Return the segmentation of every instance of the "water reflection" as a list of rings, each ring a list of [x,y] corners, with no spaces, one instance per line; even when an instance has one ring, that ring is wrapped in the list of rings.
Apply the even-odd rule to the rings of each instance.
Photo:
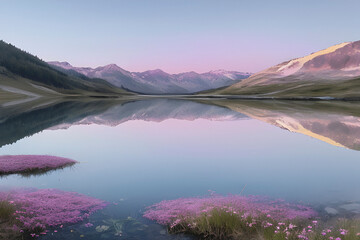
[[[0,108],[0,147],[9,144],[13,143],[20,139],[34,134],[58,124],[65,123],[73,123],[93,114],[98,114],[104,111],[108,108],[113,105],[113,103],[104,101],[64,101],[62,102],[46,102],[34,105],[25,104],[12,107],[4,108],[5,107]]]
[[[95,226],[86,228],[83,223],[77,226],[68,226],[48,239],[81,239],[82,234],[87,239],[114,238],[119,229],[128,237],[134,239],[176,239],[178,236],[169,236],[162,227],[142,218],[145,207],[163,200],[207,195],[209,189],[223,195],[229,194],[262,195],[293,201],[309,202],[326,214],[341,215],[358,214],[360,198],[358,186],[354,183],[359,182],[359,169],[358,152],[324,143],[324,142],[357,150],[359,109],[356,103],[334,102],[245,101],[233,100],[189,100],[155,98],[129,101],[100,100],[94,101],[76,100],[20,105],[0,109],[0,154],[48,154],[71,158],[81,162],[73,167],[26,179],[13,175],[2,178],[0,188],[27,187],[41,189],[55,188],[64,191],[73,191],[110,202],[110,206],[92,217],[89,221]],[[110,226],[108,232],[100,231],[103,225]],[[317,141],[309,136],[326,141]],[[294,134],[284,129],[300,133]]]
[[[212,103],[221,106],[225,106],[235,111],[243,114],[251,118],[260,120],[273,125],[290,131],[307,135],[333,145],[347,148],[355,150],[360,150],[360,104],[356,102],[337,102],[315,101],[251,101],[229,100],[213,101]]]
[[[71,125],[88,124],[97,124],[111,126],[116,126],[127,121],[138,120],[157,122],[161,122],[170,119],[185,120],[192,121],[198,119],[204,119],[216,121],[235,120],[247,118],[245,115],[229,109],[225,107],[200,103],[191,101],[172,99],[150,99],[144,100],[133,101],[121,104],[115,104],[99,114],[89,116],[74,123],[60,125],[57,127],[67,127]]]
[[[148,100],[126,101],[122,100],[118,101],[105,100],[101,101],[79,101],[47,102],[34,105],[19,105],[9,108],[0,108],[0,147],[12,143],[27,136],[30,136],[45,129],[52,128],[66,128],[72,125],[87,124],[98,124],[111,126],[115,126],[127,121],[134,120],[142,120],[159,122],[168,119],[193,120],[198,119],[221,120],[232,120],[246,118],[246,116],[224,107],[207,105],[190,101],[170,99],[150,99]]]
[[[299,101],[255,101],[233,100],[195,100],[197,101],[158,98],[160,99],[134,100],[129,101],[123,100],[81,101],[77,100],[58,102],[37,103],[29,106],[29,103],[0,109],[0,146],[13,143],[20,139],[34,134],[48,128],[56,129],[61,128],[67,128],[72,125],[87,124],[96,124],[114,126],[133,120],[140,120],[160,122],[169,119],[192,120],[198,119],[219,120],[233,120],[249,118],[257,119],[289,131],[300,133],[315,138],[333,145],[360,151],[360,105],[355,102]]]

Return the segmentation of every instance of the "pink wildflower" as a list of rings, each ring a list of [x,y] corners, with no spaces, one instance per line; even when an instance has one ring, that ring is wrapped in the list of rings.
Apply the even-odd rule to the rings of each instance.
[[[86,222],[85,227],[92,227],[94,225],[91,223],[87,223]]]
[[[289,229],[292,229],[296,227],[297,226],[290,223],[289,225]]]
[[[15,212],[15,216],[22,225],[21,228],[31,230],[39,228],[44,229],[49,226],[58,226],[65,223],[69,224],[82,221],[95,211],[105,207],[106,205],[103,201],[76,193],[51,189],[31,190],[23,190],[7,192],[0,192],[0,200],[6,200],[10,199],[16,203],[16,205],[21,206],[21,210]]]
[[[292,204],[281,201],[269,201],[265,198],[254,196],[242,196],[238,195],[222,196],[217,195],[206,198],[191,198],[179,199],[167,201],[163,201],[152,206],[147,209],[144,214],[144,217],[156,221],[160,224],[171,226],[177,217],[184,216],[188,216],[195,218],[201,215],[204,211],[210,212],[214,209],[219,209],[223,211],[227,211],[232,213],[236,212],[241,218],[245,219],[248,217],[255,217],[266,214],[267,217],[275,221],[284,220],[289,220],[298,218],[307,219],[316,216],[316,213],[309,207],[296,204]]]
[[[70,165],[76,164],[76,161],[69,159],[60,157],[43,155],[5,155],[0,157],[0,174],[4,174],[19,173],[29,172],[39,170],[49,170],[64,167]]]
[[[341,229],[339,230],[341,235],[346,235],[348,231],[349,230],[343,229]]]

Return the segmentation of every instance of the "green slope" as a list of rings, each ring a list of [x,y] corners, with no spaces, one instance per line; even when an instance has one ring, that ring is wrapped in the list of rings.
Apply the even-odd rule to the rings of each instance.
[[[282,83],[278,81],[277,83],[269,84],[245,86],[240,88],[231,87],[223,89],[219,89],[202,93],[208,95],[234,95],[247,97],[280,98],[324,98],[349,99],[360,99],[360,77],[348,80],[305,80],[307,81],[293,79],[293,81],[288,81],[288,79]]]
[[[34,56],[21,50],[10,44],[5,43],[4,41],[0,41],[0,85],[5,85],[12,81],[11,85],[17,84],[13,82],[23,83],[25,85],[34,85],[47,88],[63,94],[97,95],[120,94],[131,94],[124,90],[116,87],[101,79],[91,79],[84,76],[72,76],[57,70],[51,67],[45,62]],[[24,87],[30,91],[35,90],[32,88]]]

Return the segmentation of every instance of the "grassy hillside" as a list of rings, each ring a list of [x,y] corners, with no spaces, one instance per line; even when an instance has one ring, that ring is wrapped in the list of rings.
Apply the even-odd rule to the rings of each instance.
[[[17,48],[10,44],[5,43],[4,41],[0,41],[0,85],[6,85],[9,81],[22,82],[30,83],[47,88],[66,94],[82,94],[91,95],[92,93],[96,95],[107,94],[128,94],[128,92],[122,89],[117,88],[105,81],[100,79],[91,79],[84,76],[72,76],[57,70],[51,67],[45,62],[36,57]],[[29,91],[33,90],[31,87]]]
[[[203,94],[216,95],[232,95],[249,96],[276,98],[316,98],[327,97],[343,99],[360,99],[360,78],[356,78],[349,80],[325,80],[303,81],[294,79],[293,81],[285,81],[282,84],[280,80],[275,84],[245,86],[241,88],[233,88],[231,87],[223,89],[219,89],[212,92],[203,93]]]

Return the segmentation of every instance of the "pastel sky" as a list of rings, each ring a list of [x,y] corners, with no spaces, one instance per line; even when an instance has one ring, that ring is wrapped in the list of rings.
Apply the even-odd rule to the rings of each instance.
[[[221,69],[255,72],[284,61],[320,50],[341,42],[360,40],[359,23],[360,0],[303,0],[299,1],[285,0],[156,0],[31,0],[1,1],[0,12],[0,38],[47,61],[54,60],[67,61],[76,66],[88,66],[92,67],[114,63],[130,71],[142,71],[159,68],[171,73],[190,71],[205,72],[210,70]]]

